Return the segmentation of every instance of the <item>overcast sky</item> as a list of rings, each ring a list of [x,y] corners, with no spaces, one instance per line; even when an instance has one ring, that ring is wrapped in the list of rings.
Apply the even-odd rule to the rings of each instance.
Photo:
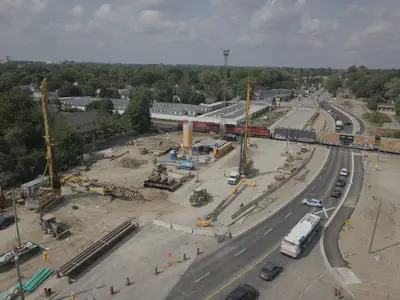
[[[353,64],[377,68],[400,67],[400,0],[211,0],[115,0],[107,2],[103,0],[0,0],[0,56],[10,55],[12,59],[42,60],[64,60],[133,63],[210,64],[223,64],[222,49],[230,48],[229,65],[237,65],[315,67],[336,67],[343,68]]]

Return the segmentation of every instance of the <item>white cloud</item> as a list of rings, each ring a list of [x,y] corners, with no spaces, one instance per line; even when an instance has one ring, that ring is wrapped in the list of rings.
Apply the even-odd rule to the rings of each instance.
[[[36,0],[0,0],[0,53],[10,54],[23,59],[35,58],[45,60],[65,59],[110,61],[113,57],[126,63],[136,59],[143,62],[202,63],[221,63],[220,48],[232,48],[231,62],[236,64],[309,65],[313,66],[334,64],[344,66],[355,63],[362,58],[364,64],[387,64],[391,59],[396,63],[400,44],[400,12],[400,0],[373,1],[366,0],[359,4],[355,1],[341,0],[208,0],[197,1],[177,0],[116,0],[100,3],[95,0],[85,0],[84,4],[77,5],[68,1]],[[349,55],[349,49],[355,52],[355,56]],[[30,51],[26,52],[26,45],[30,46]],[[93,52],[94,47],[99,49]]]
[[[77,17],[81,17],[83,15],[84,11],[84,7],[77,5],[78,6],[74,6],[71,12],[73,16]]]

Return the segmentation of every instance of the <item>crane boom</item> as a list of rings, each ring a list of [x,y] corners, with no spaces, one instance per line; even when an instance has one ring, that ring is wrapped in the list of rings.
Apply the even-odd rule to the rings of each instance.
[[[44,78],[40,87],[42,108],[44,121],[45,136],[44,137],[46,145],[47,155],[47,164],[49,172],[50,185],[52,190],[57,193],[60,190],[61,186],[60,180],[57,174],[55,166],[55,156],[54,145],[51,138],[49,124],[49,119],[47,105],[46,97],[47,89],[47,82]]]
[[[245,115],[245,124],[244,133],[242,158],[242,163],[244,166],[247,162],[247,144],[248,132],[249,114],[250,94],[251,87],[250,86],[250,81],[248,81],[247,86],[246,106]]]

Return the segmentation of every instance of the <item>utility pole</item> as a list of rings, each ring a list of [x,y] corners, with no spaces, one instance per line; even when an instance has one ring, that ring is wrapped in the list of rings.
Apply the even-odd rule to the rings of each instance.
[[[16,234],[18,245],[19,248],[21,246],[21,242],[19,230],[18,219],[16,205],[14,193],[14,187],[12,187],[12,196],[13,208],[15,221],[16,229]]]
[[[378,171],[380,155],[381,148],[381,144],[380,127],[380,123],[379,125],[376,137],[378,144],[378,151],[377,158],[375,166],[375,170]]]
[[[14,247],[14,257],[15,263],[17,274],[19,286],[21,300],[25,300],[24,290],[22,284],[22,278],[20,273],[19,264],[19,258],[16,251],[16,247]]]
[[[196,182],[199,182],[199,151],[197,151],[197,157],[196,161],[197,159],[196,168],[197,172],[196,177]]]
[[[16,267],[17,274],[21,299],[25,300],[24,291],[22,284],[22,280],[19,267],[19,258],[17,254],[17,247],[14,246],[13,250],[14,254],[15,267]],[[18,223],[18,219],[16,205],[14,193],[14,189],[12,186],[12,198],[14,214],[15,221],[16,227],[16,235],[17,237],[18,247],[21,247],[21,241],[20,236]]]
[[[227,107],[227,89],[228,71],[227,73],[228,58],[230,50],[231,49],[225,49],[223,50],[224,62],[224,85],[223,90],[224,88],[223,95],[224,107]]]
[[[287,133],[287,137],[286,142],[287,140],[286,147],[287,151],[289,148],[289,143],[290,129],[290,124],[288,127]]]

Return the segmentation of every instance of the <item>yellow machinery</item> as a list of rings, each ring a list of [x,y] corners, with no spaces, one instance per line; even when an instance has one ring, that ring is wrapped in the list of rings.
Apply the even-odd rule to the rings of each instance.
[[[197,227],[206,227],[210,226],[212,221],[222,212],[225,207],[224,206],[229,200],[237,191],[239,188],[244,182],[244,180],[240,180],[238,184],[234,187],[227,197],[221,201],[221,202],[215,209],[212,213],[204,218],[199,217],[198,219],[197,217]]]
[[[250,94],[251,90],[250,81],[248,81],[247,87],[246,104],[245,117],[245,121],[244,134],[242,151],[241,156],[241,163],[240,170],[241,174],[248,176],[253,166],[253,160],[248,158],[247,152],[248,138],[249,113],[250,98]]]
[[[55,154],[53,141],[50,135],[49,121],[47,105],[46,96],[47,86],[47,82],[45,78],[40,86],[41,98],[41,102],[43,114],[44,122],[45,135],[44,137],[46,145],[47,159],[47,163],[46,168],[49,171],[50,187],[42,187],[40,188],[38,197],[34,199],[28,199],[26,202],[32,207],[36,207],[40,209],[52,202],[56,199],[61,196],[61,184],[60,180],[56,171],[55,162]]]

